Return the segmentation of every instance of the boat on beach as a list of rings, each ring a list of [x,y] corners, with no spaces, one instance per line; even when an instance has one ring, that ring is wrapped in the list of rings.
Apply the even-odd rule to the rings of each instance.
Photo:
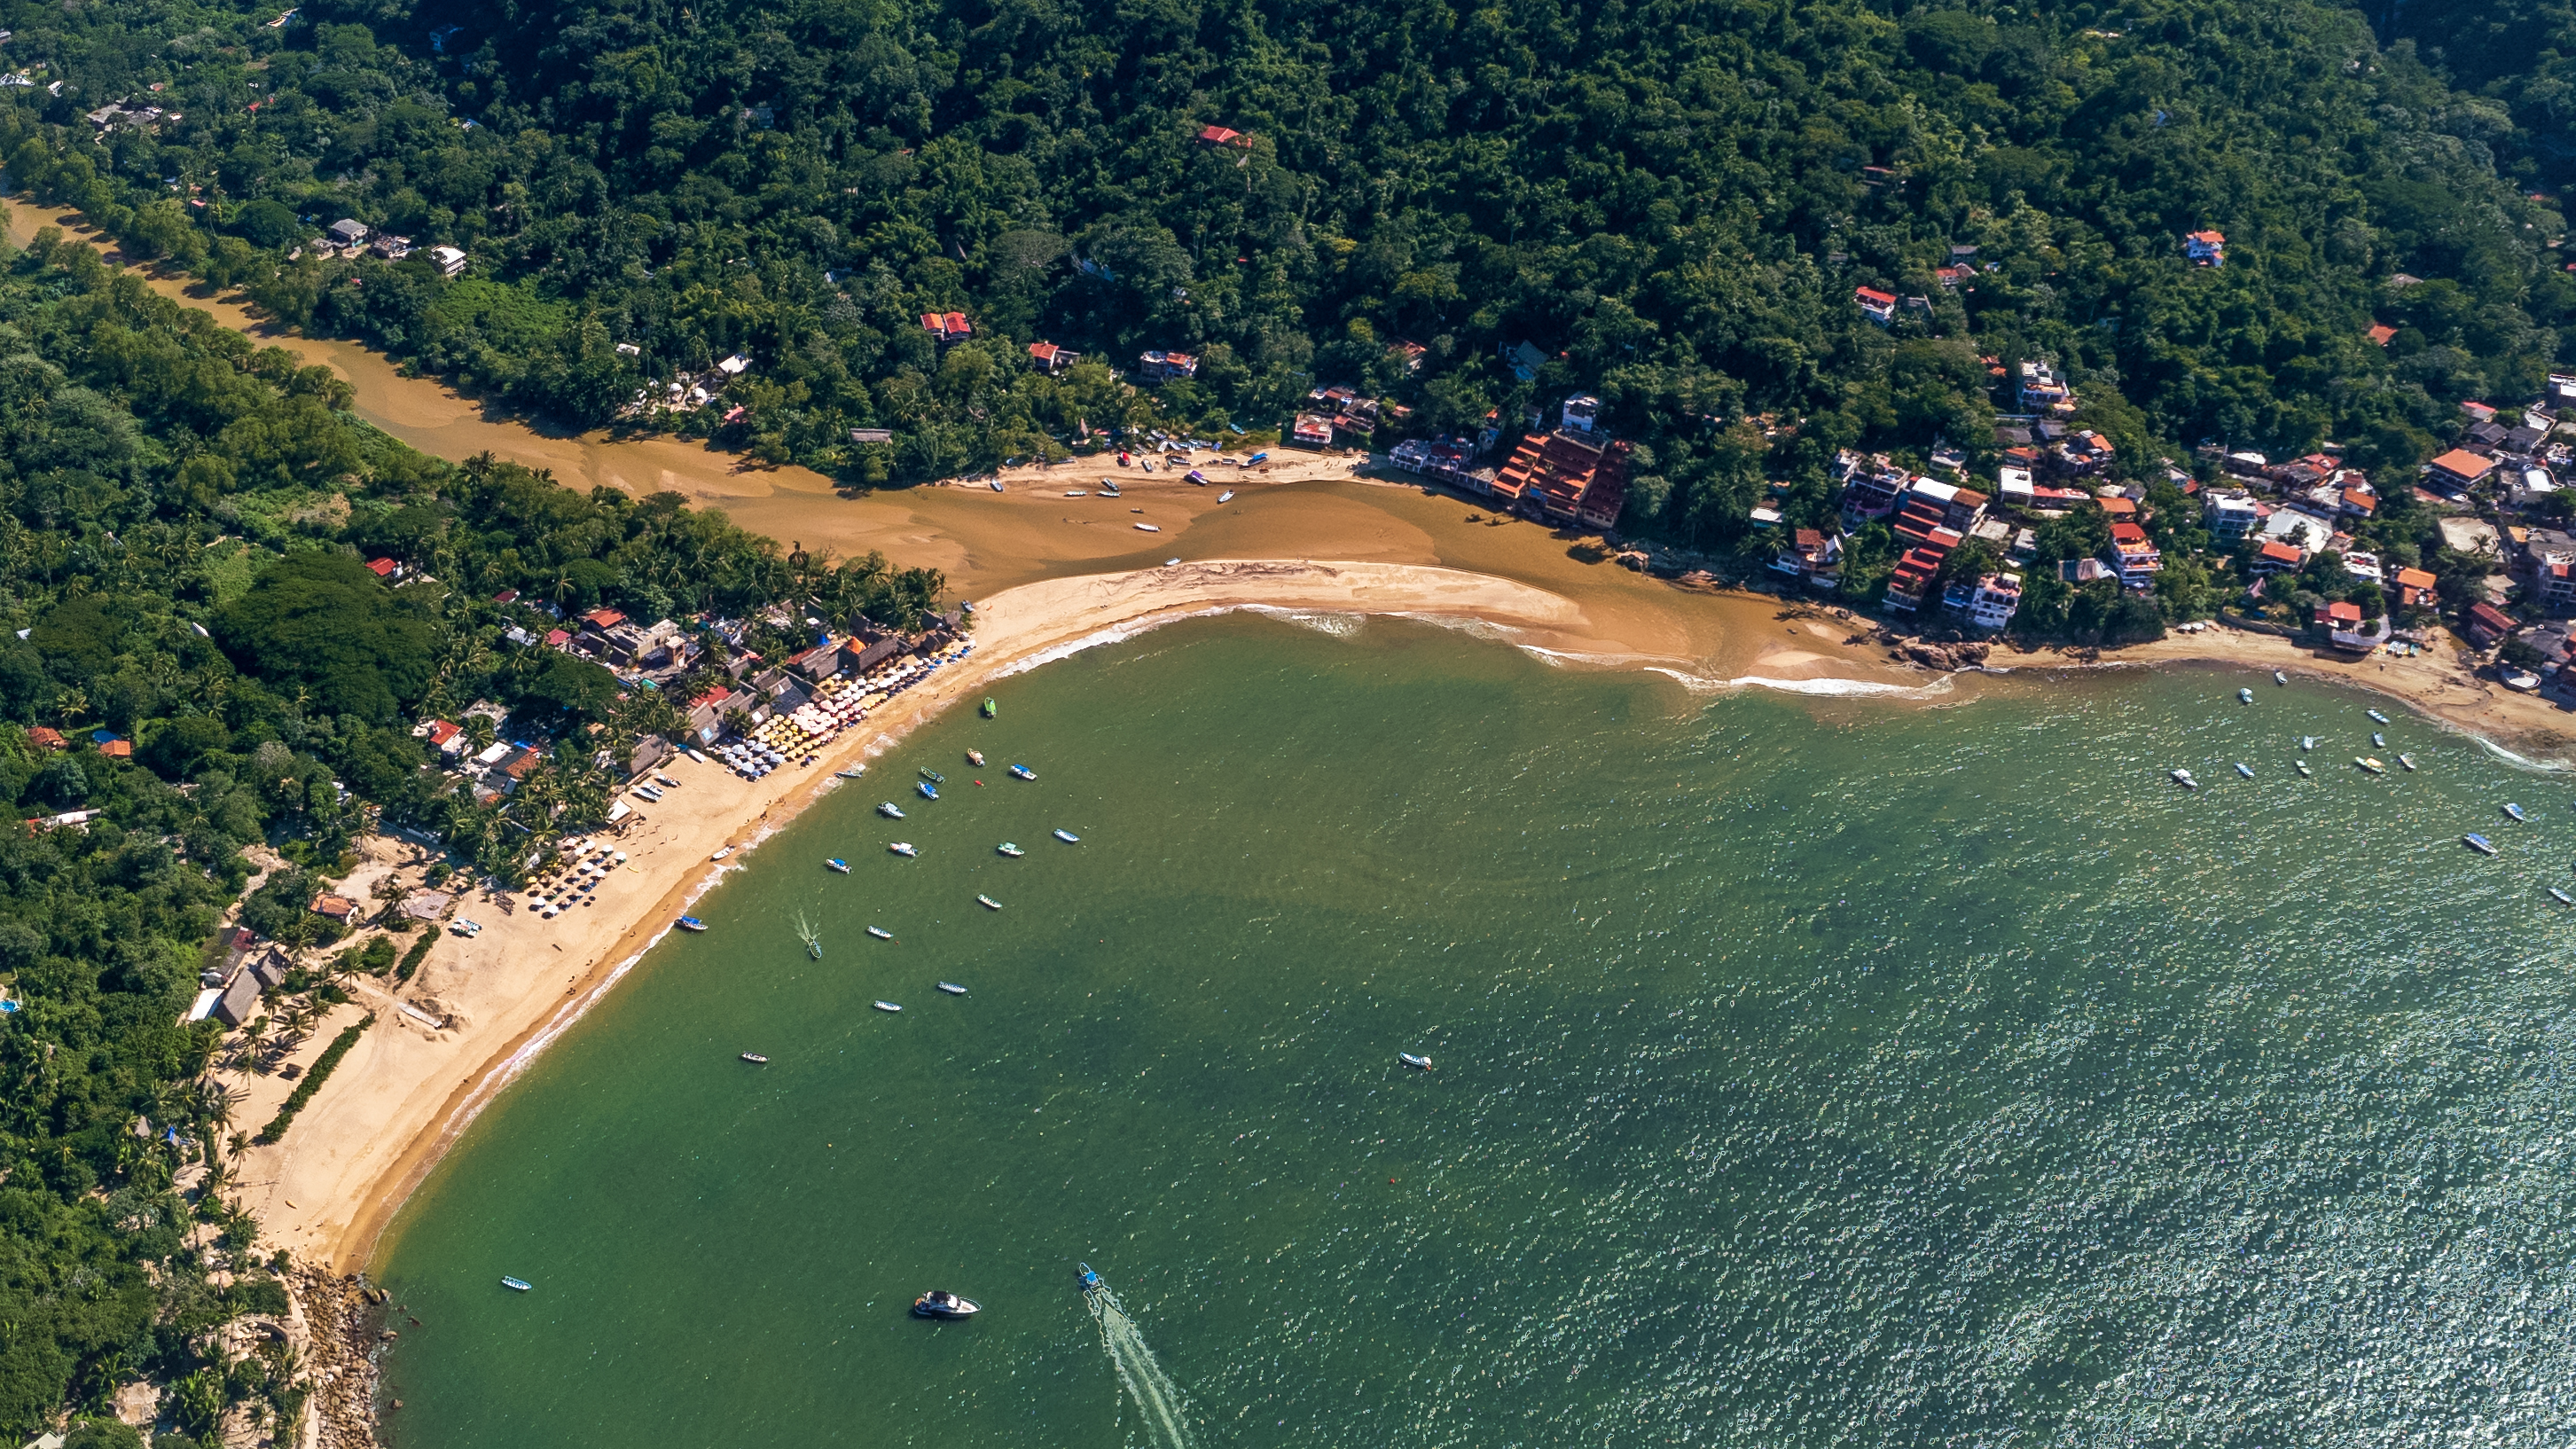
[[[827,867],[837,873],[848,874],[850,867],[844,858],[829,858],[824,862]]]
[[[1220,494],[1217,501],[1220,505],[1229,502],[1235,495],[1231,489]]]
[[[944,981],[936,983],[937,989],[946,994],[961,996],[967,994],[967,988],[960,984]]]
[[[874,1009],[888,1013],[900,1013],[903,1009],[899,1004],[884,1000],[875,1000],[873,1004]]]
[[[1033,770],[1023,764],[1014,763],[1008,767],[1008,772],[1015,777],[1025,781],[1033,781],[1037,778]]]
[[[988,909],[998,911],[1004,908],[1001,902],[996,901],[988,895],[979,893],[976,897],[977,901]]]
[[[914,1302],[912,1310],[916,1316],[942,1320],[963,1320],[980,1312],[980,1305],[944,1290],[934,1290],[918,1297]]]
[[[857,779],[863,776],[865,772],[865,766],[862,764],[842,769],[836,772],[836,777],[844,779]]]
[[[918,851],[911,843],[898,841],[889,843],[888,848],[889,852],[909,858],[918,858]]]
[[[504,1275],[500,1280],[502,1285],[514,1291],[523,1292],[531,1291],[532,1285],[524,1280],[511,1276]]]
[[[1426,1055],[1421,1055],[1399,1052],[1399,1062],[1404,1066],[1430,1072],[1433,1068],[1432,1059]]]
[[[984,755],[978,750],[968,749],[965,753],[965,757],[971,765],[980,768],[986,764]]]
[[[2472,832],[2462,835],[2463,844],[2484,855],[2493,856],[2499,852],[2490,840],[2481,834]]]
[[[677,924],[681,929],[692,932],[705,932],[708,928],[707,924],[700,919],[691,915],[684,915],[677,918]]]
[[[879,926],[870,925],[866,928],[867,934],[874,938],[885,940],[894,940],[892,933]]]
[[[905,819],[904,812],[894,803],[890,801],[881,803],[877,811],[885,817],[895,819]]]
[[[764,1055],[747,1051],[739,1054],[741,1061],[756,1064],[767,1064],[769,1059]]]
[[[1014,843],[1006,841],[997,846],[997,853],[1008,858],[1022,858],[1026,852]]]
[[[1132,526],[1137,531],[1152,533],[1157,533],[1161,531],[1158,526],[1146,523],[1137,523]]]
[[[1079,843],[1080,837],[1067,830],[1059,828],[1053,831],[1054,837],[1065,843]]]
[[[720,861],[728,857],[733,851],[730,845],[721,847],[714,851],[710,857],[711,861]]]

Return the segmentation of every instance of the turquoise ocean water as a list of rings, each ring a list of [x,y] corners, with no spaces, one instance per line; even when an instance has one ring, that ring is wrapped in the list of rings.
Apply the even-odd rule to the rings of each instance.
[[[2362,694],[2220,670],[2020,684],[1929,702],[1689,693],[1654,675],[1565,672],[1505,646],[1417,623],[1236,616],[1175,626],[1001,682],[999,719],[944,718],[766,843],[698,908],[714,930],[668,940],[482,1117],[397,1221],[379,1261],[404,1335],[386,1360],[394,1444],[1383,1445],[2558,1444],[2571,1437],[2570,948],[2576,788],[2401,715],[2372,750]],[[986,1305],[963,1326],[909,1319],[912,1297],[938,1286]],[[2424,769],[2367,778],[2349,759],[2404,750]],[[1104,1275],[1119,1311],[1075,1292],[1078,1260]],[[937,804],[909,796],[918,765],[950,778]],[[2323,736],[2306,781],[2291,772],[2301,733]],[[822,961],[797,942],[799,912],[820,927]]]

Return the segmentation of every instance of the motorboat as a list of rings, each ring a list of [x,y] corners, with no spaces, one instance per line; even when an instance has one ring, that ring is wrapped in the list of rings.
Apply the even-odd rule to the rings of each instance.
[[[889,852],[909,858],[918,858],[918,851],[910,842],[891,842],[888,846]]]
[[[2383,725],[2390,722],[2389,717],[2375,708],[2366,709],[2367,716],[2374,721]]]
[[[1104,480],[1103,485],[1099,491],[1102,496],[1113,498],[1117,498],[1122,496],[1115,483]]]
[[[2250,688],[2239,688],[2238,695],[2240,702],[2249,704],[2253,702],[2253,695]]]
[[[2285,686],[2289,682],[2285,671],[2275,670],[2273,676],[2274,681],[2277,686]]]
[[[1037,778],[1033,770],[1023,764],[1014,763],[1008,767],[1008,772],[1016,778],[1026,781],[1033,781]]]
[[[2410,754],[2400,754],[2397,758],[2400,765],[2409,772],[2415,771],[2417,767]]]
[[[904,819],[905,815],[901,808],[889,800],[880,804],[878,811],[882,816],[893,819]]]
[[[1100,1276],[1085,1263],[1078,1263],[1078,1283],[1081,1290],[1086,1295],[1103,1291],[1107,1287]]]
[[[2553,886],[2547,888],[2550,894],[2562,904],[2576,905],[2576,897],[2572,897],[2562,889]]]
[[[944,1290],[933,1290],[916,1299],[911,1310],[920,1317],[943,1320],[962,1320],[980,1312],[980,1305]]]
[[[709,757],[703,752],[695,748],[690,748],[684,752],[691,760],[702,765],[711,763]]]
[[[2463,835],[2462,840],[2468,847],[2484,855],[2493,856],[2497,854],[2496,848],[2489,839],[2478,833],[2472,832]]]
[[[695,933],[705,932],[708,928],[707,924],[697,917],[686,915],[678,917],[676,924],[681,929]]]
[[[2385,740],[2384,733],[2378,732],[2374,732],[2370,738],[2374,747],[2385,747]]]
[[[634,787],[632,793],[638,797],[658,804],[664,797],[664,792],[657,787],[648,784]]]
[[[2384,774],[2385,766],[2376,758],[2356,757],[2354,763],[2358,768],[2375,775]]]
[[[1006,841],[997,846],[997,853],[1008,858],[1022,858],[1026,852],[1014,843]]]
[[[888,1013],[900,1013],[903,1009],[899,1004],[880,999],[873,1002],[874,1009]]]
[[[1229,502],[1235,495],[1232,489],[1221,493],[1217,500],[1220,505]]]
[[[2198,783],[2189,770],[2182,768],[2177,768],[2169,772],[2169,778],[2175,783],[2189,789],[2198,789]]]
[[[502,1285],[514,1291],[523,1292],[531,1291],[532,1285],[524,1280],[511,1276],[503,1276],[500,1280]]]
[[[937,800],[939,796],[936,788],[929,780],[918,781],[916,787],[920,795],[926,799]]]
[[[885,940],[894,940],[892,933],[881,927],[872,925],[866,928],[867,934],[874,938]]]
[[[730,845],[717,848],[710,857],[712,861],[720,861],[728,857],[733,852]]]
[[[923,766],[918,772],[922,779],[934,784],[945,784],[945,775]]]
[[[2312,778],[2312,771],[2304,761],[2294,762],[2298,774],[2303,778]]]
[[[1194,468],[1184,475],[1185,480],[1195,485],[1204,486],[1209,482],[1202,471]]]
[[[969,763],[979,768],[983,767],[986,762],[984,755],[978,750],[970,749],[965,752],[965,757]]]
[[[1079,498],[1088,496],[1088,490],[1078,489],[1068,490],[1063,495],[1068,498]]]
[[[829,858],[824,862],[828,868],[838,873],[847,874],[850,868],[845,859],[839,858]]]
[[[951,982],[943,981],[936,983],[937,989],[943,993],[958,996],[967,995],[967,988],[960,984]]]
[[[1399,1052],[1399,1062],[1404,1066],[1426,1071],[1433,1070],[1432,1059],[1426,1055],[1421,1055]]]
[[[992,492],[1001,493],[1006,491],[1003,483],[997,478],[987,479],[988,485]]]
[[[2301,736],[2300,747],[2304,751],[2313,749],[2317,741],[2317,737],[2311,736]]]
[[[1157,533],[1161,531],[1158,526],[1146,523],[1137,523],[1132,526],[1137,531],[1152,533]]]
[[[2250,766],[2242,762],[2237,762],[2234,767],[2243,778],[2250,779],[2255,778],[2255,773]]]
[[[674,789],[679,788],[682,782],[665,774],[657,772],[654,775],[654,780],[663,787]]]
[[[2504,814],[2519,823],[2527,821],[2527,814],[2522,807],[2515,803],[2508,802],[2501,807]]]
[[[865,766],[862,764],[843,769],[836,772],[837,777],[845,779],[857,779],[863,776],[865,772]]]
[[[767,1064],[769,1059],[764,1055],[751,1052],[744,1052],[739,1054],[742,1061],[755,1064]]]
[[[982,701],[981,712],[983,716],[988,719],[996,717],[997,709],[995,701],[989,696]]]
[[[987,895],[979,893],[976,898],[979,903],[989,909],[997,911],[1003,909],[1002,903],[996,901]]]
[[[1058,828],[1053,831],[1054,837],[1066,843],[1078,843],[1081,837],[1064,829]]]

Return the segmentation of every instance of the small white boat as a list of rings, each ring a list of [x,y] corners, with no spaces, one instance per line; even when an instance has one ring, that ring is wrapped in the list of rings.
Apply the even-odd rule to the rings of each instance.
[[[709,757],[701,751],[695,748],[685,750],[686,755],[695,762],[703,765],[711,763]]]
[[[1022,848],[1011,842],[1004,842],[997,846],[997,853],[1008,858],[1022,858],[1025,853]]]
[[[989,909],[997,911],[1003,909],[1003,904],[986,895],[979,893],[976,898],[979,903]]]
[[[945,1320],[962,1320],[980,1312],[979,1304],[943,1290],[934,1290],[916,1298],[912,1311],[916,1316]]]
[[[917,858],[919,852],[910,842],[891,842],[888,846],[889,852],[909,858]]]
[[[751,1052],[744,1052],[739,1054],[742,1061],[755,1064],[767,1064],[769,1059],[764,1055]]]
[[[2300,748],[2304,751],[2313,749],[2318,737],[2310,736],[2301,736]]]
[[[2384,774],[2385,766],[2376,758],[2356,757],[2354,763],[2358,768],[2375,775]]]
[[[2417,767],[2410,754],[2400,754],[2397,758],[2400,765],[2409,772],[2415,771]]]
[[[829,858],[824,862],[828,868],[838,873],[845,874],[849,873],[850,868],[846,860],[839,858]]]
[[[890,801],[881,803],[877,811],[885,817],[895,819],[902,819],[906,817],[899,806]]]
[[[2503,813],[2517,822],[2527,822],[2527,815],[2523,808],[2515,803],[2508,802],[2502,806]]]
[[[2250,688],[2239,688],[2238,697],[2241,703],[2253,703],[2253,694]]]
[[[2367,717],[2380,724],[2386,724],[2390,722],[2387,716],[2375,708],[2366,710]]]
[[[873,1006],[877,1010],[889,1013],[899,1013],[903,1008],[898,1004],[883,1000],[875,1000]]]
[[[2188,769],[2178,768],[2168,773],[2169,777],[2173,782],[2190,789],[2196,789],[2199,784]]]
[[[1229,490],[1220,494],[1219,498],[1216,500],[1220,505],[1229,502],[1235,495],[1233,491]]]
[[[1059,828],[1053,831],[1055,838],[1066,843],[1079,843],[1080,837],[1064,829]]]
[[[2547,888],[2550,894],[2562,904],[2576,905],[2576,897],[2572,897],[2562,889],[2553,886]]]
[[[942,981],[935,984],[937,989],[946,994],[961,996],[967,994],[967,988],[960,984],[951,982]]]
[[[862,763],[836,772],[837,777],[845,779],[857,779],[863,776],[865,772],[865,767]]]
[[[1077,489],[1065,491],[1064,496],[1068,498],[1078,498],[1088,496],[1088,490]]]
[[[1151,533],[1159,533],[1161,529],[1157,526],[1145,523],[1138,523],[1133,526],[1135,530]]]
[[[2468,847],[2484,855],[2493,856],[2498,853],[2495,846],[2483,835],[2472,832],[2463,835],[2462,840]]]
[[[1427,1071],[1434,1069],[1432,1060],[1429,1056],[1399,1052],[1399,1062],[1406,1067]]]
[[[2255,778],[2255,773],[2250,766],[2242,762],[2237,762],[2234,767],[2243,778],[2250,779]]]
[[[2286,686],[2288,679],[2286,673],[2283,671],[2276,670],[2273,675],[2274,682],[2279,686]]]
[[[2299,775],[2304,778],[2312,778],[2312,772],[2310,768],[2304,761],[2295,762],[2295,767]]]
[[[723,846],[714,851],[710,857],[712,861],[720,861],[728,857],[732,852],[732,846]]]
[[[680,787],[681,782],[667,775],[656,772],[654,778],[659,784],[665,787],[675,789]]]
[[[500,1280],[503,1286],[514,1291],[525,1292],[531,1291],[532,1285],[524,1280],[510,1276],[503,1276]]]
[[[884,940],[894,940],[892,933],[881,927],[871,925],[866,928],[868,936]]]
[[[1003,484],[998,478],[988,480],[988,485],[991,490],[997,493],[1002,493],[1006,490]]]
[[[2371,741],[2374,747],[2385,747],[2385,742],[2384,733],[2378,732],[2374,732],[2371,737]]]

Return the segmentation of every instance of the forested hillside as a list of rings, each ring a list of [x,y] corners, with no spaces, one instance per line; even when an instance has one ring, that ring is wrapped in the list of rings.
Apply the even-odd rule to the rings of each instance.
[[[598,422],[644,384],[746,350],[754,368],[716,407],[656,420],[875,482],[931,476],[1063,444],[1124,418],[1272,428],[1311,386],[1344,381],[1413,404],[1418,428],[1458,431],[1581,387],[1605,396],[1609,424],[1646,444],[1630,525],[1712,542],[1736,529],[1761,478],[1812,473],[1837,445],[1988,447],[1989,358],[2057,358],[2097,426],[2135,459],[2212,439],[2281,451],[2339,438],[2364,465],[2414,464],[2457,398],[2535,385],[2576,298],[2559,260],[2560,204],[2530,190],[2562,132],[2545,75],[2500,100],[2455,92],[2413,46],[2381,49],[2359,10],[2265,0],[1900,7],[1851,1],[1463,5],[925,0],[523,4],[318,0],[275,27],[271,7],[27,4],[2,7],[33,85],[14,91],[11,172],[311,327],[357,335],[530,405]],[[471,255],[455,281],[424,260],[280,259],[341,216]],[[1155,347],[1196,352],[1198,377],[1128,397],[1101,369]],[[1866,283],[1931,302],[1886,332],[1863,323],[1850,299]],[[2557,32],[2538,7],[2478,59],[2505,70]],[[1024,344],[1045,338],[1094,359],[1052,379],[1028,367]],[[2223,229],[2227,266],[2188,266],[2182,235]],[[976,337],[942,350],[919,317],[963,311]],[[97,127],[84,116],[115,101],[178,113]],[[1766,413],[1796,427],[1771,453],[1743,420]],[[1932,272],[1972,245],[1973,278],[1945,288]],[[1525,342],[1546,362],[1525,380],[1503,356]],[[853,445],[851,427],[886,427],[892,443]],[[2389,290],[2401,271],[2444,285]]]

